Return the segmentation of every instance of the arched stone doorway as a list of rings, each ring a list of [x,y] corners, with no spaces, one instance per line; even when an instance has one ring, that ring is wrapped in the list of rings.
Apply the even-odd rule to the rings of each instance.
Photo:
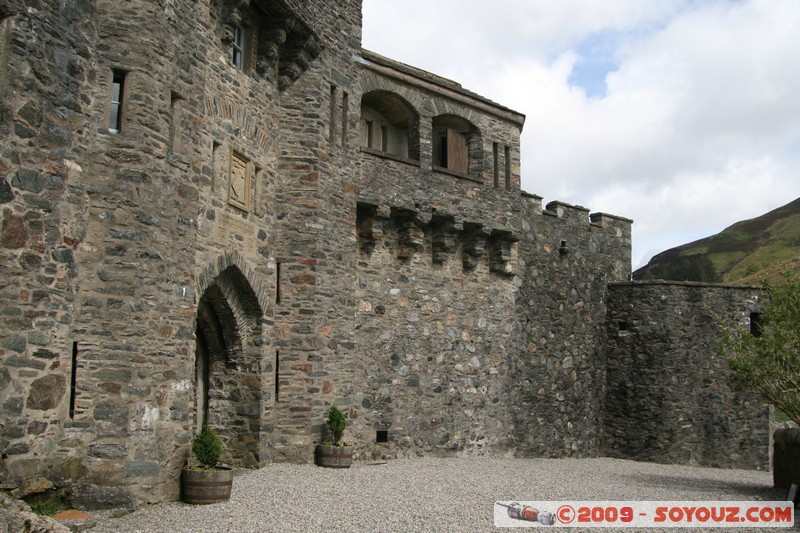
[[[196,399],[196,430],[208,423],[218,433],[223,442],[223,460],[240,467],[258,467],[264,462],[260,450],[263,445],[262,429],[270,408],[265,403],[272,400],[263,392],[271,390],[269,382],[272,378],[272,367],[262,363],[264,351],[266,347],[262,306],[248,279],[236,264],[226,264],[220,260],[211,272],[207,271],[201,279],[202,294],[197,308],[195,381]]]

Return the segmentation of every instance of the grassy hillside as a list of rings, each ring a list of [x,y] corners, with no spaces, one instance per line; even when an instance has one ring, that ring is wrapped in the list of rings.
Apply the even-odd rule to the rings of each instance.
[[[790,203],[756,218],[735,223],[716,235],[704,238],[666,251],[654,256],[648,264],[634,272],[633,279],[665,279],[681,281],[698,281],[758,284],[764,279],[780,281],[780,271],[789,270],[800,272],[800,197]]]

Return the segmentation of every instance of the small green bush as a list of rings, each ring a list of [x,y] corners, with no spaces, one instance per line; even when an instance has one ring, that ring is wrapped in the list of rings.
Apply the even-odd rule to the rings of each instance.
[[[207,424],[200,432],[193,437],[192,444],[192,451],[197,461],[206,469],[213,469],[216,465],[220,456],[222,448],[222,443],[215,433]]]
[[[335,406],[331,406],[328,416],[327,423],[327,428],[331,431],[333,439],[333,444],[338,446],[342,438],[342,436],[347,424],[345,415]]]

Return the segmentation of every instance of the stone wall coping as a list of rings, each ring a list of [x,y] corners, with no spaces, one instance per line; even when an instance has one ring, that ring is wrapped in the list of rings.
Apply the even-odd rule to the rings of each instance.
[[[595,212],[590,215],[593,221],[595,219],[608,218],[632,224],[634,223],[633,219],[603,212]]]
[[[561,201],[552,201],[546,204],[546,210],[551,211],[556,211],[560,207],[567,209],[572,209],[578,211],[588,212],[591,210],[583,206],[571,204]]]
[[[520,193],[524,198],[531,198],[537,200],[542,200],[543,198],[542,196],[522,190]]]
[[[716,283],[702,282],[684,281],[662,280],[640,280],[638,281],[617,281],[609,282],[609,285],[618,286],[681,286],[703,288],[701,287],[714,288],[752,290],[764,290],[764,287],[755,285],[747,285],[728,283]]]
[[[800,428],[785,428],[783,429],[778,429],[774,431],[774,442],[777,444],[800,444]]]
[[[525,115],[501,105],[464,88],[456,82],[406,64],[396,61],[362,48],[360,57],[353,58],[366,67],[387,76],[406,82],[410,76],[417,83],[437,92],[442,92],[441,89],[456,93],[462,97],[456,99],[464,103],[480,109],[502,119],[510,121],[519,126],[520,131],[525,121]],[[447,96],[453,98],[452,94]]]

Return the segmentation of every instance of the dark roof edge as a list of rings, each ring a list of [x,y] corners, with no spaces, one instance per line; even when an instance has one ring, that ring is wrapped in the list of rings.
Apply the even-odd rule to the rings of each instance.
[[[426,71],[391,59],[371,51],[361,48],[361,55],[367,64],[372,63],[388,68],[444,89],[450,90],[494,108],[510,116],[511,120],[519,124],[521,128],[525,121],[525,115],[495,102],[478,94],[468,90],[456,82]]]

